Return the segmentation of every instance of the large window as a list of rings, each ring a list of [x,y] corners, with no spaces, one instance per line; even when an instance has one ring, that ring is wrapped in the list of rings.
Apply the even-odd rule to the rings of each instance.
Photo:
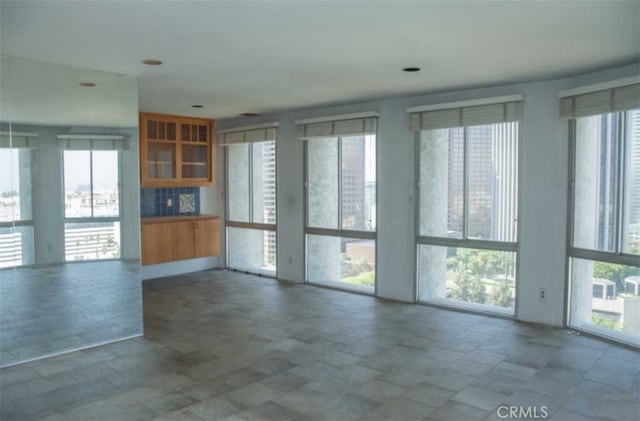
[[[276,270],[276,148],[276,128],[229,132],[224,135],[224,143],[226,155],[227,207],[226,217],[227,253],[227,264],[229,268],[255,273],[275,276]]]
[[[114,150],[64,150],[64,195],[65,217],[64,231],[65,243],[65,261],[116,259],[120,258],[121,235],[120,230],[120,186],[119,152]]]
[[[569,300],[569,326],[640,345],[640,116],[640,86],[630,87],[563,99],[563,109],[571,109],[570,121],[572,170],[572,180],[570,193],[571,209],[569,260],[570,295]],[[634,94],[635,88],[636,108],[619,103],[620,98],[630,97],[623,92]],[[614,99],[606,102],[594,102],[598,95]]]
[[[306,140],[306,278],[308,282],[371,293],[375,291],[376,242],[376,118],[357,119],[299,125],[299,137]]]
[[[30,265],[34,263],[34,245],[32,211],[31,199],[32,195],[31,171],[32,151],[28,146],[28,136],[24,134],[16,134],[10,139],[8,135],[2,134],[2,141],[0,145],[0,268]]]
[[[418,235],[417,240],[417,277],[419,301],[456,306],[507,314],[514,314],[516,288],[519,128],[520,102],[510,102],[412,113],[412,125],[417,134],[417,175],[419,182],[417,210]]]

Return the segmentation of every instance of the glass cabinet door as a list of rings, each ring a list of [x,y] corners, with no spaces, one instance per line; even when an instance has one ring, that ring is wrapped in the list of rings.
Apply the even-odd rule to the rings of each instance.
[[[208,149],[207,145],[183,144],[181,149],[182,157],[182,178],[208,178],[208,172],[207,159]]]
[[[166,142],[155,142],[149,141],[147,148],[147,178],[176,178],[176,145]]]

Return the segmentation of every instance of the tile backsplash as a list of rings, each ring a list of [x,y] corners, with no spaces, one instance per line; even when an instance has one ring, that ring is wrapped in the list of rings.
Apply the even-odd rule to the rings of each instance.
[[[162,216],[189,215],[198,215],[200,212],[200,187],[180,187],[178,188],[141,188],[140,199],[141,197],[141,217]]]

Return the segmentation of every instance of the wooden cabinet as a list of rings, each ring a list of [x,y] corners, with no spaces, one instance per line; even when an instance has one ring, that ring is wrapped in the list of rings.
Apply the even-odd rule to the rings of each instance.
[[[213,120],[148,113],[140,113],[140,125],[141,187],[152,187],[209,186],[213,184],[213,166],[215,150],[213,138],[214,124]]]
[[[200,216],[196,217],[166,217],[142,218],[142,264],[144,265],[191,259],[199,257],[215,256],[219,254],[219,221],[217,217],[209,216]]]

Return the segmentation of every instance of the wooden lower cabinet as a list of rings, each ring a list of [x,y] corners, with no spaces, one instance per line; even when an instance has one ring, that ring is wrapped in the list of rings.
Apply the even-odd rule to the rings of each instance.
[[[194,218],[180,217],[143,218],[141,231],[142,255],[142,264],[145,265],[191,259],[199,257],[215,256],[219,254],[219,221],[217,217],[200,217]]]

